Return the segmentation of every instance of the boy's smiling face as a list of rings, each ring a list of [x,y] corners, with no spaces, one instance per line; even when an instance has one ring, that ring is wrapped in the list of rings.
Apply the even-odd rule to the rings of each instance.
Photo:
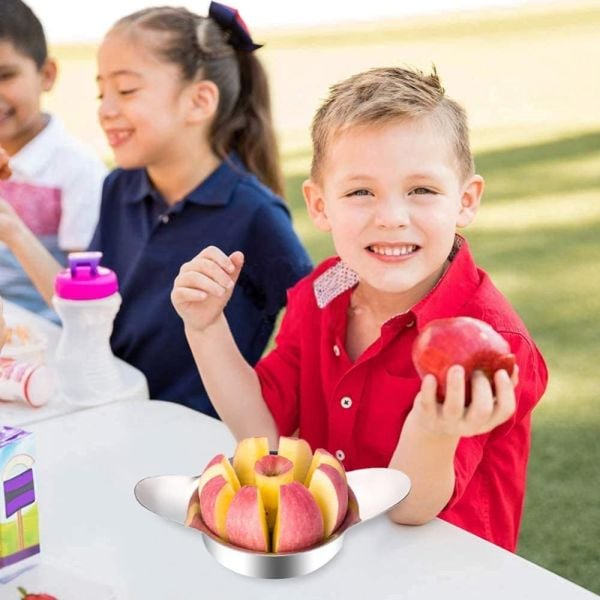
[[[468,225],[475,216],[483,188],[483,179],[475,175],[465,181],[461,176],[448,135],[440,134],[441,126],[431,116],[419,119],[395,121],[385,124],[353,126],[330,138],[318,180],[305,182],[304,191],[309,213],[319,229],[331,232],[336,250],[343,261],[358,273],[362,290],[371,295],[393,295],[405,311],[427,294],[441,276],[453,245],[456,228]]]
[[[0,142],[11,156],[17,152],[43,129],[46,121],[40,110],[40,98],[42,93],[52,88],[56,75],[56,66],[50,59],[39,69],[33,59],[16,49],[12,42],[5,40],[0,40]]]

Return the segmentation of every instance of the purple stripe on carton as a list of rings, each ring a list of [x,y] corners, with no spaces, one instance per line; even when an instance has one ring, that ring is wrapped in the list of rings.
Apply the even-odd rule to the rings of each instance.
[[[29,469],[15,477],[8,480],[4,481],[4,488],[5,494],[12,492],[23,486],[33,483],[33,469]]]
[[[29,491],[34,489],[33,480],[27,484],[9,493],[5,494],[5,505]]]
[[[0,568],[2,568],[18,562],[36,554],[40,552],[40,545],[36,544],[16,553],[10,555],[5,557],[4,558],[0,557]]]
[[[31,434],[30,433],[20,429],[7,426],[0,425],[0,448],[14,442],[19,440]]]
[[[21,509],[35,502],[35,494],[33,489],[32,489],[6,503],[6,514],[7,518]]]

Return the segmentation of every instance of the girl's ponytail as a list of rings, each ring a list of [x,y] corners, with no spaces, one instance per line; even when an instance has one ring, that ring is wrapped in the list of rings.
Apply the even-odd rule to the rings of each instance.
[[[219,114],[215,120],[211,132],[211,141],[216,154],[224,158],[229,151],[234,150],[248,169],[252,172],[266,185],[279,195],[283,195],[283,177],[280,165],[276,139],[272,121],[270,97],[267,76],[260,62],[252,53],[236,51],[239,63],[241,88],[238,99],[230,114]]]

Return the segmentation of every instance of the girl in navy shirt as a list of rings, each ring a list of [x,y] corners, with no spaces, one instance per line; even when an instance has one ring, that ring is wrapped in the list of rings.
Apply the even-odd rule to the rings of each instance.
[[[215,416],[186,342],[183,324],[170,303],[170,291],[180,265],[190,260],[201,248],[212,244],[230,252],[241,249],[246,257],[245,273],[226,308],[238,348],[251,364],[257,362],[267,344],[278,312],[285,304],[287,289],[312,269],[310,261],[293,230],[288,209],[281,199],[282,179],[272,125],[266,75],[253,53],[257,49],[237,11],[212,1],[208,17],[201,17],[182,8],[147,8],[119,20],[105,37],[98,52],[99,119],[120,167],[106,177],[99,223],[90,249],[104,252],[102,264],[118,273],[122,302],[111,341],[114,353],[142,371],[148,380],[151,397],[177,402]],[[3,210],[0,219],[14,219],[15,234],[6,241],[49,303],[53,293],[53,280],[59,268],[35,241],[17,217]]]

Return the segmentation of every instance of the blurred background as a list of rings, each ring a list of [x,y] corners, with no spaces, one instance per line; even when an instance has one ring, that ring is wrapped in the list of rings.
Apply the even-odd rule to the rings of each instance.
[[[316,262],[333,252],[329,240],[310,227],[299,191],[310,161],[309,128],[312,115],[332,83],[371,66],[410,65],[426,70],[436,66],[449,95],[461,102],[469,112],[477,167],[488,183],[478,221],[466,232],[478,260],[519,311],[548,361],[551,377],[548,391],[533,416],[533,441],[525,512],[518,554],[593,591],[600,592],[600,413],[598,409],[600,330],[600,1],[577,0],[558,2],[522,1],[386,2],[371,0],[355,10],[342,1],[289,3],[233,0],[258,41],[267,43],[259,53],[271,77],[275,117],[287,179],[287,197],[293,211],[296,227]],[[97,149],[110,165],[111,155],[96,121],[95,50],[101,35],[115,19],[145,5],[137,0],[106,1],[92,4],[65,0],[29,0],[46,27],[53,54],[59,59],[60,75],[56,88],[47,98],[47,107],[61,117],[71,132]],[[208,2],[188,3],[189,8],[206,15]]]

